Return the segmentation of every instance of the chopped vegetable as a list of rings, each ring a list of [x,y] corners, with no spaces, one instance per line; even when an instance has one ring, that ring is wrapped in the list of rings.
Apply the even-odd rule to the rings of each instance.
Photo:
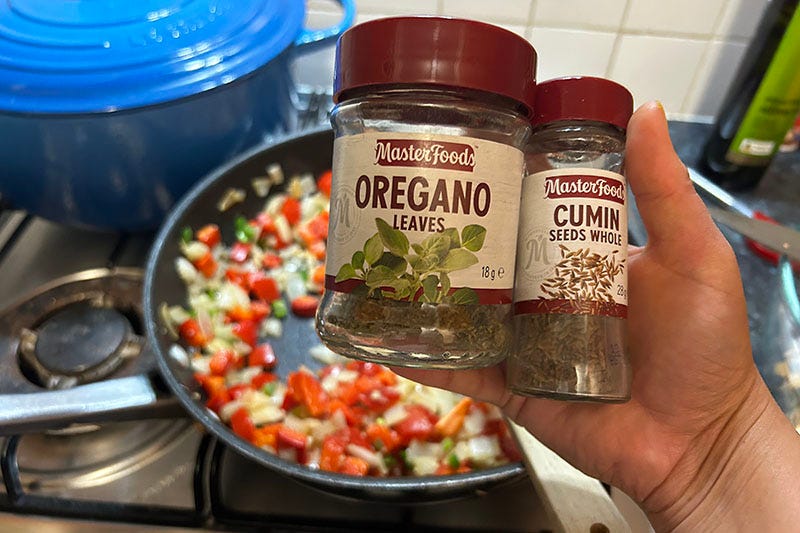
[[[326,247],[329,218],[327,207],[331,188],[331,172],[321,173],[315,181],[312,176],[292,176],[285,185],[286,193],[272,191],[264,209],[252,218],[236,217],[233,228],[236,241],[224,243],[221,228],[213,224],[182,230],[175,267],[187,288],[187,302],[182,306],[162,306],[159,314],[169,330],[176,333],[181,344],[174,346],[175,359],[194,372],[207,406],[239,437],[282,458],[331,472],[353,476],[450,475],[520,459],[512,438],[495,407],[407,381],[381,365],[344,359],[320,344],[310,350],[311,355],[324,366],[316,373],[301,367],[281,379],[274,373],[280,357],[266,338],[281,336],[289,308],[296,317],[313,318],[324,290]],[[285,182],[281,167],[272,164],[257,185],[263,188]],[[228,190],[226,203],[240,201],[241,191]]]

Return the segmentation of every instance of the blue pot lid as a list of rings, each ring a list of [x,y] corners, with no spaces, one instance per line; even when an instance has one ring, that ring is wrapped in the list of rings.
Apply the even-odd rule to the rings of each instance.
[[[292,44],[302,29],[306,6],[301,0],[6,0],[0,6],[0,110],[25,113],[76,113],[114,111],[170,101],[202,92],[236,80],[270,61]]]

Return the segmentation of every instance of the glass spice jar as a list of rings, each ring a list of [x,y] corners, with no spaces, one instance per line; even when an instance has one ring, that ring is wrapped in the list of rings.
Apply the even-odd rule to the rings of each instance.
[[[322,341],[334,351],[353,358],[385,364],[434,368],[465,368],[487,366],[503,360],[511,350],[515,251],[525,143],[530,131],[530,103],[535,86],[536,53],[527,41],[501,28],[473,21],[436,17],[400,17],[374,20],[354,27],[343,34],[337,45],[332,118],[335,139],[325,292],[315,322]]]
[[[516,337],[514,351],[506,363],[507,385],[514,393],[562,399],[619,402],[630,398],[631,372],[627,352],[626,324],[627,308],[627,233],[626,186],[623,171],[626,127],[634,106],[631,94],[623,86],[601,78],[575,77],[543,81],[537,88],[534,104],[533,130],[526,152],[526,176],[523,181],[522,205],[517,252],[514,318]]]

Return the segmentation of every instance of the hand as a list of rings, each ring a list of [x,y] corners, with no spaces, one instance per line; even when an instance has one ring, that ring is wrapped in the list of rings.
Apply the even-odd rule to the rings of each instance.
[[[753,428],[780,426],[786,436],[782,416],[761,379],[752,359],[745,300],[734,252],[714,224],[688,178],[686,169],[672,149],[663,108],[655,102],[642,106],[631,118],[628,131],[626,173],[650,239],[644,248],[632,248],[629,253],[629,350],[633,371],[632,398],[625,404],[570,403],[513,395],[506,389],[502,366],[468,371],[433,371],[399,368],[395,371],[414,380],[479,398],[501,406],[505,414],[537,436],[542,442],[583,471],[625,491],[642,505],[656,527],[666,528],[702,522],[718,486],[720,475],[743,452],[737,448],[741,441],[750,442]]]

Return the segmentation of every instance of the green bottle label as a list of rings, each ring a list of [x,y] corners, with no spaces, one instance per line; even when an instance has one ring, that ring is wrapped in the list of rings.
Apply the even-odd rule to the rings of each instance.
[[[726,159],[732,163],[745,166],[766,166],[777,151],[784,136],[791,126],[800,108],[800,8],[796,9],[761,83],[727,152]]]

